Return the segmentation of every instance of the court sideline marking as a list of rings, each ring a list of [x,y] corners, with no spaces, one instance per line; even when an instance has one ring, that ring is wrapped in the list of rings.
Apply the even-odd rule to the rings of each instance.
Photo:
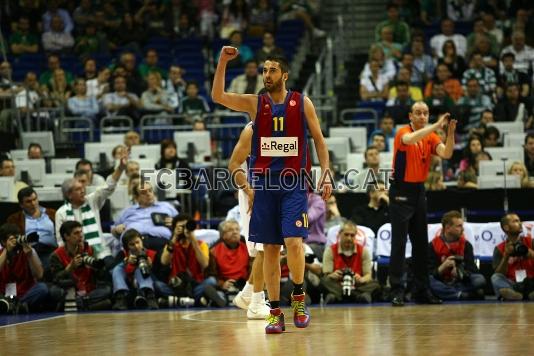
[[[48,317],[32,320],[25,321],[12,323],[13,324],[1,325],[0,324],[0,329],[5,328],[16,326],[24,324],[34,323],[44,321],[56,319],[61,318],[63,318],[67,316],[67,314],[62,314],[64,315],[60,315]]]

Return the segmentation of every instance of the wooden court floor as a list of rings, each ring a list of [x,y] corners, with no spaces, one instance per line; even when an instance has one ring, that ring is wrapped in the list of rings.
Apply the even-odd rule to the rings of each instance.
[[[51,318],[0,327],[0,355],[202,355],[323,355],[499,355],[531,355],[534,351],[534,303],[481,303],[477,304],[452,304],[437,306],[421,306],[409,305],[403,308],[394,308],[388,305],[365,307],[340,307],[311,308],[312,320],[308,329],[295,329],[290,316],[286,318],[286,332],[282,335],[264,335],[264,321],[247,321],[244,312],[238,309],[206,310],[195,309],[172,311],[95,313],[59,315]],[[288,316],[290,309],[284,308]]]

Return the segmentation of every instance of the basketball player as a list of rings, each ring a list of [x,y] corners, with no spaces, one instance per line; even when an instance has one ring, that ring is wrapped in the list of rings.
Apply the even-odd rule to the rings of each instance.
[[[266,334],[281,334],[285,329],[284,316],[280,309],[280,246],[285,244],[287,251],[287,259],[294,287],[291,299],[294,325],[300,328],[308,327],[310,316],[305,304],[303,287],[305,262],[302,239],[307,237],[307,188],[304,177],[311,167],[307,142],[307,128],[313,138],[323,174],[319,183],[323,199],[327,200],[332,191],[328,152],[314,107],[310,99],[297,92],[287,90],[285,84],[288,78],[288,65],[284,58],[270,57],[266,59],[263,69],[263,81],[267,93],[260,95],[226,93],[224,87],[226,64],[238,55],[237,48],[226,46],[221,51],[212,89],[212,97],[214,101],[236,111],[248,113],[254,122],[250,156],[250,183],[246,182],[242,189],[247,195],[252,212],[250,224],[249,241],[263,244],[264,252],[263,270],[271,305]]]
[[[270,310],[266,303],[264,292],[263,263],[263,244],[249,241],[250,208],[248,204],[248,198],[243,189],[240,189],[238,194],[242,233],[247,241],[247,246],[250,257],[254,258],[252,267],[250,277],[242,291],[237,294],[232,302],[238,307],[247,310],[247,319],[264,319],[269,315]],[[236,185],[239,187],[245,187],[247,182],[246,173],[248,167],[246,160],[250,153],[251,144],[253,132],[252,121],[245,126],[232,153],[229,164],[229,170],[235,178]]]

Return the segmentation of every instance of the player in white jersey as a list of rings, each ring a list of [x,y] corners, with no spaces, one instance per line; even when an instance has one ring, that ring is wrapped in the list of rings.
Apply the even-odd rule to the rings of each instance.
[[[238,196],[240,215],[241,234],[246,238],[249,255],[254,259],[249,279],[242,291],[237,294],[233,301],[234,304],[240,308],[247,310],[247,315],[248,319],[264,319],[270,314],[270,307],[266,304],[264,290],[263,265],[263,244],[248,241],[250,217],[250,204],[248,196],[243,189],[239,189]],[[251,122],[246,125],[241,134],[238,142],[234,148],[229,164],[229,168],[238,187],[244,187],[247,179],[247,158],[250,153],[253,130]]]

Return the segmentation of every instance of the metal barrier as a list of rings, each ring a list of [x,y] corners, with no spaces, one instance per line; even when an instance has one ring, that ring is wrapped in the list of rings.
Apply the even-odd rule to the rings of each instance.
[[[326,126],[331,126],[337,124],[337,99],[335,96],[323,95],[318,95],[310,97],[310,98],[314,104],[317,115],[321,124],[322,129],[326,131]]]
[[[146,115],[141,118],[139,128],[140,126],[140,136],[143,141],[149,143],[158,143],[165,139],[173,139],[173,135],[174,131],[185,131],[193,129],[190,124],[186,124],[186,115]]]
[[[102,118],[100,122],[100,133],[125,133],[134,129],[134,125],[133,120],[129,116],[121,115],[115,116],[107,116]]]
[[[94,142],[94,125],[92,120],[88,118],[82,117],[63,117],[59,119],[58,129],[60,134],[55,137],[56,142],[65,143],[77,143]]]
[[[379,116],[376,110],[368,108],[350,108],[342,110],[340,116],[339,120],[343,125],[352,126],[366,126],[371,125],[373,126],[371,131],[367,132],[371,132],[378,127]],[[362,115],[364,118],[358,118],[357,115]],[[371,116],[371,118],[367,118],[367,116]]]

